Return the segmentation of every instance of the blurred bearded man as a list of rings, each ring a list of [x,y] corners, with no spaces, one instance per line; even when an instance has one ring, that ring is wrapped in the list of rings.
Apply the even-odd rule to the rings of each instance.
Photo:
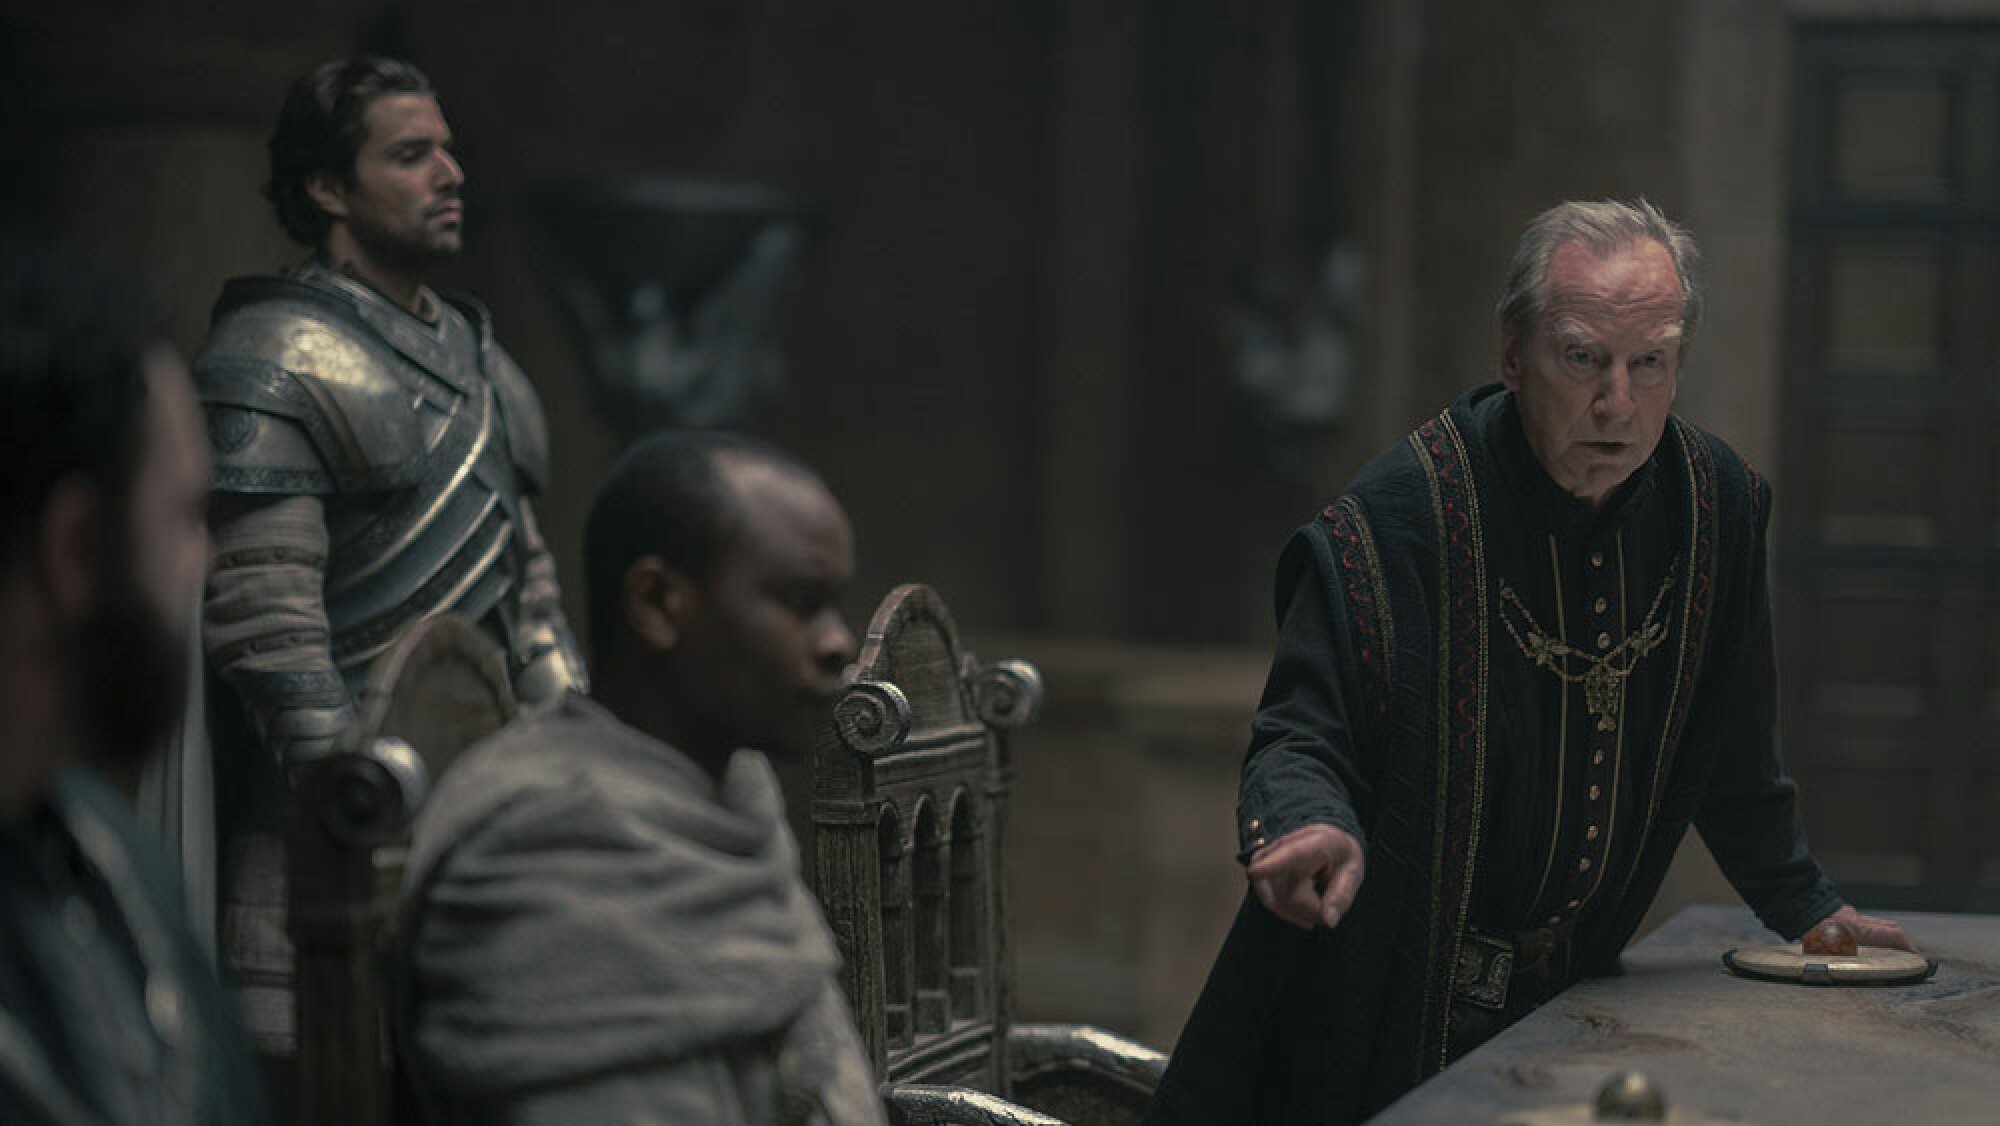
[[[219,817],[227,834],[221,952],[242,984],[260,1050],[281,1057],[293,1048],[279,827],[284,773],[328,752],[353,717],[353,697],[374,661],[409,625],[449,610],[477,621],[504,648],[517,695],[530,704],[583,685],[583,674],[531,499],[549,479],[545,421],[531,385],[496,340],[486,310],[471,298],[436,294],[425,281],[459,251],[466,217],[454,141],[428,78],[407,62],[359,56],[325,63],[294,84],[270,140],[269,197],[286,232],[312,255],[284,276],[233,279],[217,302],[211,336],[194,367],[215,454],[215,570],[207,588],[203,640],[209,662],[240,707],[213,708]]]
[[[0,898],[0,1122],[197,1124],[262,1122],[264,1109],[234,1012],[188,925],[177,875],[99,774],[127,782],[177,719],[185,693],[192,611],[207,563],[208,452],[187,371],[166,340],[163,319],[144,292],[46,247],[0,238],[0,448],[8,459],[0,482]]]

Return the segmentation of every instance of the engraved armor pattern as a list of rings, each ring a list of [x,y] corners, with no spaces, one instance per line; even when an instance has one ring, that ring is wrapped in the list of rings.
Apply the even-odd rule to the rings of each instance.
[[[437,320],[426,323],[354,280],[311,264],[288,277],[231,281],[217,305],[211,339],[194,369],[211,425],[218,492],[249,513],[273,498],[308,495],[320,499],[325,546],[287,565],[318,569],[318,578],[274,572],[270,556],[300,547],[286,521],[247,516],[236,531],[218,522],[218,542],[229,541],[210,591],[211,659],[245,701],[268,743],[284,731],[316,734],[276,749],[289,760],[324,752],[339,724],[286,722],[284,712],[345,708],[345,693],[327,691],[329,673],[351,690],[394,637],[417,621],[450,610],[483,622],[504,646],[517,675],[551,654],[572,672],[582,668],[556,597],[521,597],[531,575],[552,573],[528,500],[547,477],[547,431],[531,387],[494,341],[484,309],[470,301],[430,299]],[[227,591],[234,580],[279,587],[294,605],[284,610]],[[271,618],[269,631],[247,622],[259,614]]]

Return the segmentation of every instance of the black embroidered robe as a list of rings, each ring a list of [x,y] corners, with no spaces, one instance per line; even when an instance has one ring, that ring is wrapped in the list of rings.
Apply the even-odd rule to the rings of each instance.
[[[1338,824],[1365,842],[1367,877],[1338,929],[1297,930],[1247,898],[1183,1035],[1148,1122],[1342,1123],[1367,1117],[1474,1045],[1453,998],[1454,976],[1470,930],[1503,935],[1551,925],[1574,937],[1555,989],[1587,973],[1613,972],[1690,823],[1697,826],[1727,876],[1765,923],[1790,939],[1841,904],[1806,848],[1791,782],[1780,767],[1765,536],[1770,487],[1722,441],[1673,417],[1651,459],[1597,510],[1563,494],[1532,458],[1511,393],[1493,384],[1471,392],[1362,470],[1347,493],[1289,541],[1277,573],[1279,640],[1243,772],[1238,816],[1243,856],[1309,822]]]

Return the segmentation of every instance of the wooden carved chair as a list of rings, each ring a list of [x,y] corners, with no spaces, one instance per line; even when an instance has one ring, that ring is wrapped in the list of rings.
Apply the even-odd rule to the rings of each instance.
[[[290,871],[288,925],[296,953],[295,1007],[298,1045],[293,1099],[301,1126],[416,1123],[421,1120],[396,1064],[389,1031],[389,995],[383,961],[396,921],[410,828],[430,785],[464,749],[500,728],[516,714],[517,708],[500,648],[467,619],[447,614],[413,626],[377,663],[356,702],[357,719],[333,752],[296,777],[287,832]]]
[[[963,650],[943,601],[926,585],[905,585],[891,592],[873,616],[852,680],[814,752],[812,812],[816,887],[844,958],[843,981],[892,1114],[899,1123],[1109,1124],[1137,1122],[1165,1064],[1161,1053],[1095,1028],[1014,1023],[1007,951],[1004,841],[1011,770],[1007,732],[1035,718],[1043,692],[1038,671],[1023,660],[982,665]]]

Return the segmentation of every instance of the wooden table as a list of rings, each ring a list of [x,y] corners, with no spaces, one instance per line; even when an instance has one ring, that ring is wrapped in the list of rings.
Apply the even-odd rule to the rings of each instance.
[[[1426,1123],[1483,1124],[1520,1109],[1588,1102],[1607,1077],[1627,1069],[1646,1073],[1664,1092],[1670,1105],[1715,1119],[1761,1124],[2000,1123],[2000,915],[1897,914],[1918,949],[1941,964],[1929,982],[1903,986],[1824,987],[1752,981],[1729,973],[1719,959],[1726,949],[1778,941],[1742,907],[1691,907],[1626,952],[1624,976],[1582,982],[1406,1096],[1372,1121],[1387,1126]]]

